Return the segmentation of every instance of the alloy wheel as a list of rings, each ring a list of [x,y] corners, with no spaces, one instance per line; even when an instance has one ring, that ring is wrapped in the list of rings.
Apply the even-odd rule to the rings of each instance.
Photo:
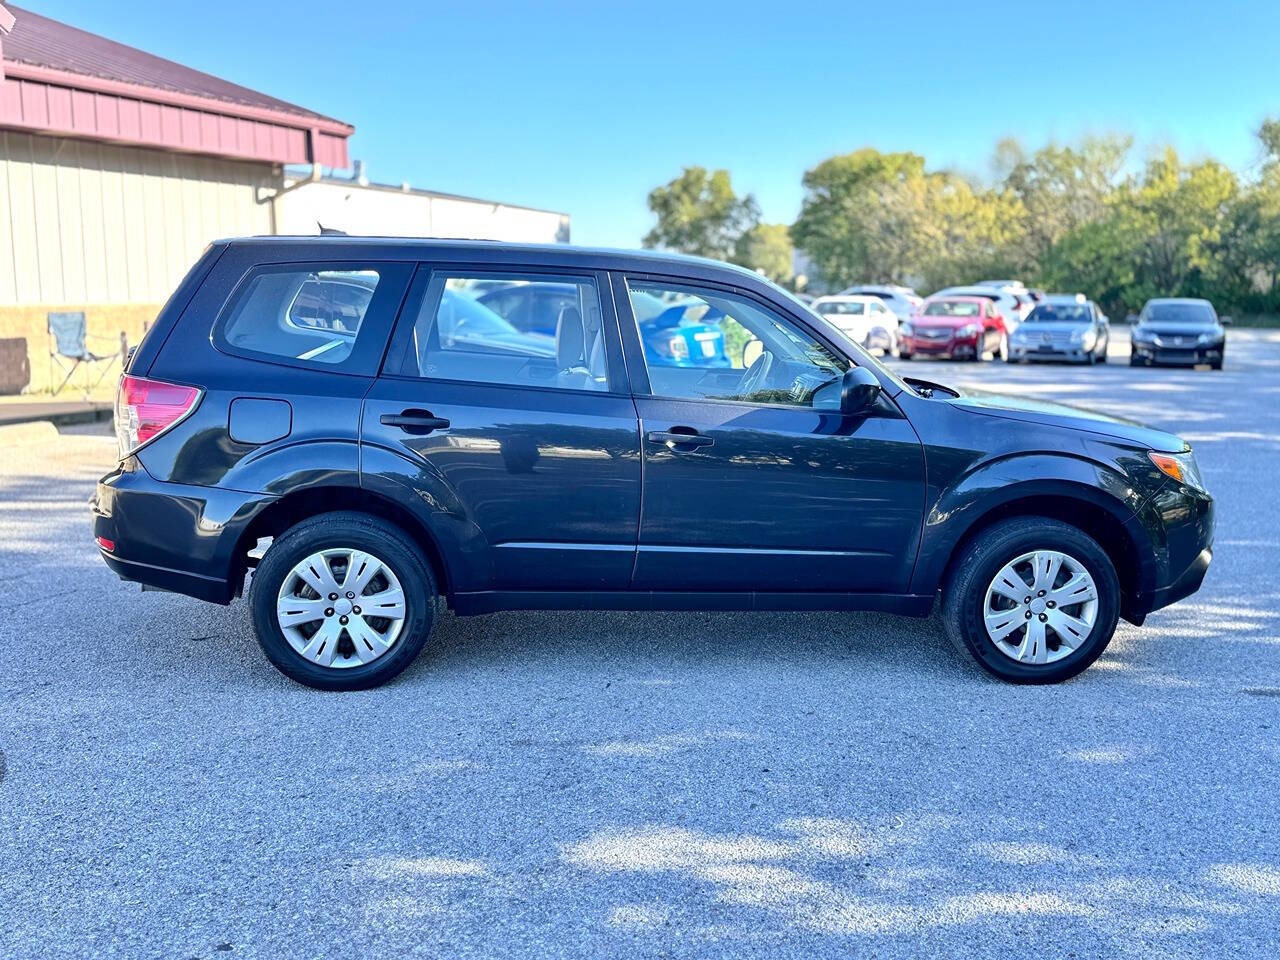
[[[283,635],[298,655],[322,667],[345,669],[366,665],[386,654],[398,640],[407,617],[405,594],[398,578],[388,564],[369,552],[339,547],[314,553],[297,563],[284,578],[276,601],[277,621]]]
[[[1067,554],[1053,550],[1037,550],[1020,555],[1003,566],[996,574],[986,592],[983,608],[984,627],[993,645],[1004,655],[1023,664],[1042,665],[1056,662],[1072,654],[1087,641],[1093,629],[1098,614],[1098,591],[1092,575],[1079,561]]]

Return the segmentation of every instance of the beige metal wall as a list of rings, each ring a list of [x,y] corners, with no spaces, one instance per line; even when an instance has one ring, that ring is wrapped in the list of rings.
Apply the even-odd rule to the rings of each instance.
[[[21,305],[130,304],[163,302],[207,243],[219,237],[272,233],[271,204],[264,199],[281,183],[276,167],[263,163],[241,162],[0,130],[0,307]]]

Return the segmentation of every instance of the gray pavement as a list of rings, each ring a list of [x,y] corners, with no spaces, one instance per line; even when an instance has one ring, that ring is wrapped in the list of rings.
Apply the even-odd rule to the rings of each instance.
[[[1016,688],[991,681],[947,645],[936,622],[873,615],[537,613],[443,620],[419,662],[388,688],[351,695],[318,694],[285,681],[257,651],[242,602],[225,609],[117,583],[91,546],[85,500],[113,454],[108,436],[0,432],[0,554],[9,583],[0,687],[0,957],[794,957],[841,956],[1271,957],[1280,954],[1280,545],[1274,498],[1280,467],[1280,334],[1233,331],[1226,372],[922,363],[897,365],[927,377],[1123,411],[1190,437],[1220,508],[1216,560],[1202,592],[1135,628],[1122,623],[1106,656],[1082,677],[1054,688]]]

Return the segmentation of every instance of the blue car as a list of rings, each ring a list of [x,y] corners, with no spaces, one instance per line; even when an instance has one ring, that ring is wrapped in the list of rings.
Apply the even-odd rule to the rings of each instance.
[[[728,368],[733,365],[726,352],[724,330],[717,324],[725,315],[712,307],[696,320],[689,316],[693,308],[705,307],[700,301],[668,302],[645,292],[635,292],[631,298],[648,362],[663,366]],[[482,293],[475,301],[504,319],[523,334],[555,338],[557,320],[564,308],[576,306],[577,290],[574,284],[548,282],[515,284]]]

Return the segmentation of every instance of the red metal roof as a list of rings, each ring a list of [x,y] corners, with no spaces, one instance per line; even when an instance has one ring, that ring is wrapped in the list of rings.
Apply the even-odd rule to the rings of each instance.
[[[88,76],[145,86],[242,105],[295,114],[301,117],[331,120],[320,114],[214,76],[9,4],[9,9],[16,19],[12,32],[3,40],[3,59]]]
[[[0,126],[184,151],[283,163],[318,163],[336,168],[348,166],[346,141],[353,127],[307,109],[8,4],[16,22],[2,41],[3,69],[0,73]]]

